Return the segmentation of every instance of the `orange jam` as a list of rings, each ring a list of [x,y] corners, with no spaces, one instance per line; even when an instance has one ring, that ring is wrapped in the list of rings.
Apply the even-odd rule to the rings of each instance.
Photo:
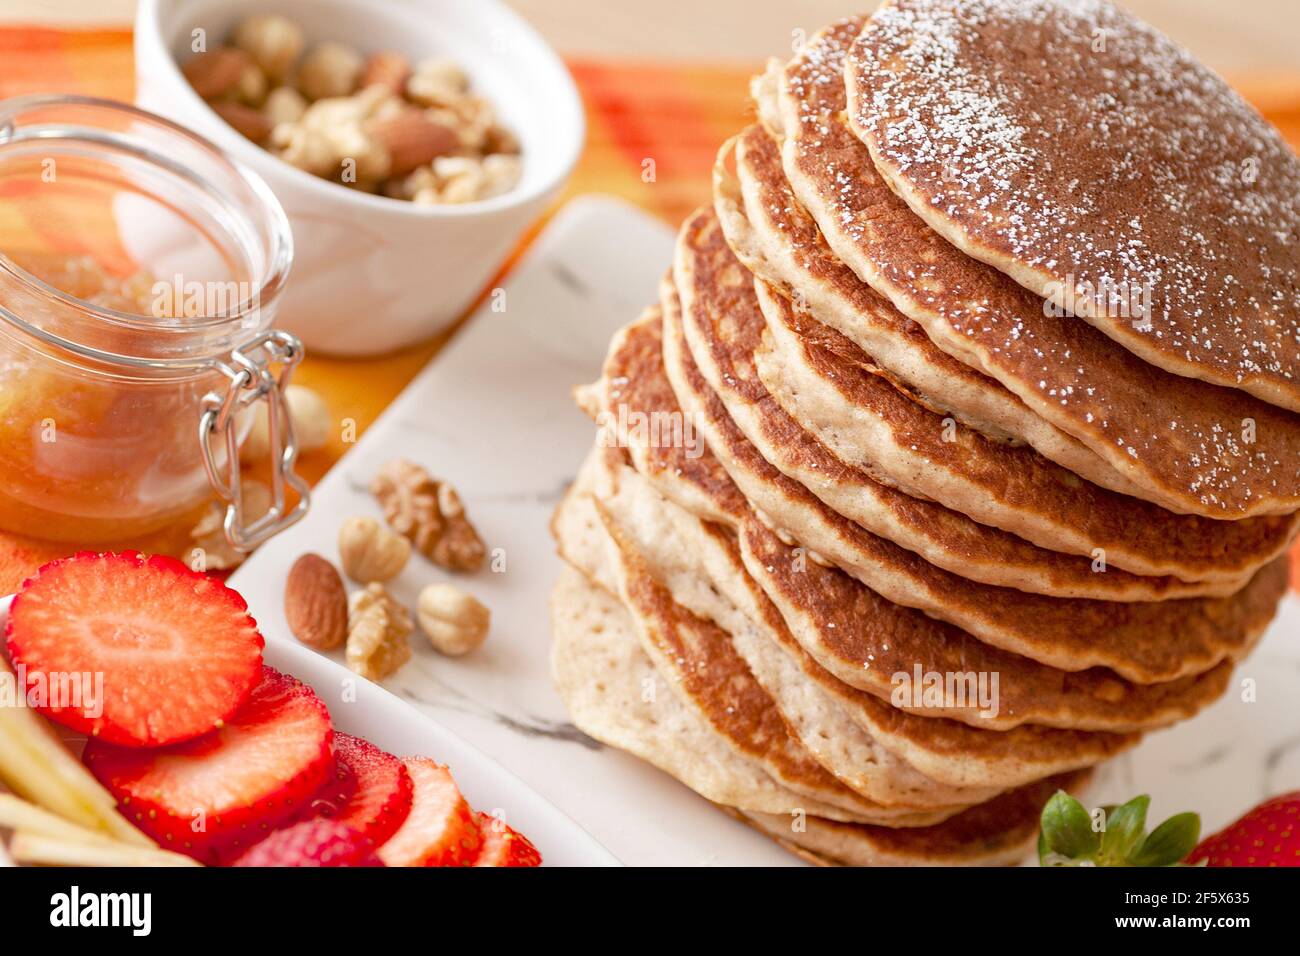
[[[116,375],[90,375],[27,349],[10,348],[0,336],[0,528],[48,540],[99,543],[131,540],[191,515],[212,494],[199,457],[196,410],[205,392],[224,387],[222,377],[214,373],[154,383]],[[18,254],[10,258],[45,284],[91,305],[128,314],[159,317],[155,305],[167,299],[154,294],[154,279],[142,271],[121,279],[109,274],[88,257]]]

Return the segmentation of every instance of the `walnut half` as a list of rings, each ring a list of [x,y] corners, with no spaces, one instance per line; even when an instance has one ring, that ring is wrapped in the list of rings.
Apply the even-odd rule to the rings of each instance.
[[[482,566],[486,557],[486,547],[466,515],[460,498],[450,485],[432,478],[423,468],[407,460],[395,459],[384,466],[371,482],[371,490],[381,506],[386,519],[393,529],[410,540],[418,551],[440,566],[456,571],[474,571]]]
[[[346,663],[351,670],[368,679],[376,682],[393,673],[409,660],[412,654],[408,638],[413,630],[411,615],[407,608],[392,598],[381,584],[376,582],[368,585],[366,589],[355,592],[349,597],[348,634],[346,648]]]

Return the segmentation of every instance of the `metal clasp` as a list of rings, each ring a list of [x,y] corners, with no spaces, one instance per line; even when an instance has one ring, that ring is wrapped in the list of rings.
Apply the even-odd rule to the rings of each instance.
[[[231,363],[215,362],[216,367],[230,380],[224,394],[213,391],[203,397],[199,431],[204,466],[213,488],[228,506],[223,526],[228,541],[237,550],[246,553],[303,518],[310,505],[310,488],[295,471],[298,449],[294,428],[283,393],[304,353],[300,341],[290,333],[271,329],[230,352]],[[266,399],[272,466],[272,506],[266,514],[248,524],[242,494],[237,423],[241,412]],[[214,437],[225,445],[225,476],[214,448]],[[299,498],[292,510],[287,507],[289,489]],[[279,365],[278,378],[271,370]]]

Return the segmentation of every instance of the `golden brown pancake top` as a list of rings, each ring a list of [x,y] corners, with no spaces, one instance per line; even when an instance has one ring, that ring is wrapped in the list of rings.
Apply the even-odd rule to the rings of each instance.
[[[1063,291],[1079,292],[1077,312],[1127,349],[1170,371],[1246,390],[1274,404],[1300,411],[1300,164],[1279,133],[1222,80],[1184,49],[1107,0],[891,0],[870,19],[847,60],[851,118],[870,146],[880,169],[925,220],[974,256],[999,268],[1033,291],[1066,302]],[[1149,292],[1149,324],[1142,321],[1141,295]]]
[[[1300,505],[1300,417],[1239,392],[1172,374],[1146,363],[1080,319],[1046,314],[1042,299],[1002,273],[966,255],[927,226],[882,180],[864,146],[845,125],[844,55],[862,27],[861,17],[840,22],[810,41],[784,72],[783,101],[796,112],[795,129],[787,128],[787,168],[797,195],[822,226],[828,241],[852,267],[910,317],[921,323],[938,346],[1000,380],[1043,418],[1082,441],[1133,482],[1146,482],[1170,508],[1221,518],[1295,511]]]

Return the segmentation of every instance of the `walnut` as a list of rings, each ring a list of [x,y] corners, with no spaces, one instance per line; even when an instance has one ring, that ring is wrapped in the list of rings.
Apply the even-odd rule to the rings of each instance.
[[[224,502],[212,501],[203,516],[190,532],[193,545],[185,559],[193,569],[207,571],[232,569],[239,566],[247,558],[247,554],[234,549],[226,538],[224,527],[227,507]],[[270,509],[272,502],[272,493],[268,486],[256,480],[244,480],[241,484],[245,522],[249,523],[265,515]]]
[[[433,479],[422,467],[403,459],[395,459],[384,466],[371,482],[371,490],[380,504],[391,527],[413,543],[418,551],[440,566],[459,571],[473,571],[481,567],[486,557],[486,547],[465,514],[462,502],[450,485]]]
[[[479,646],[486,637],[490,623],[490,610],[473,596],[450,584],[437,583],[426,586],[420,593],[417,606],[417,621],[436,651],[449,656],[463,655]]]
[[[373,582],[365,589],[353,593],[349,599],[348,632],[346,647],[346,665],[354,672],[372,681],[378,681],[393,673],[409,660],[412,654],[408,639],[413,630],[410,612],[390,596],[381,583]]]
[[[443,57],[435,57],[417,63],[406,85],[406,92],[409,99],[418,104],[428,106],[449,105],[463,98],[469,86],[469,78],[461,67],[453,60]]]
[[[354,580],[362,583],[385,582],[394,578],[402,571],[410,556],[412,542],[383,526],[378,520],[368,517],[350,517],[340,527],[338,543],[341,562],[345,573]]]
[[[375,183],[388,177],[391,167],[391,156],[382,142],[366,131],[365,124],[371,117],[383,114],[392,97],[383,86],[374,86],[353,96],[322,99],[312,103],[297,121],[278,125],[273,130],[271,144],[283,160],[317,176],[340,179],[354,173],[357,183]]]

